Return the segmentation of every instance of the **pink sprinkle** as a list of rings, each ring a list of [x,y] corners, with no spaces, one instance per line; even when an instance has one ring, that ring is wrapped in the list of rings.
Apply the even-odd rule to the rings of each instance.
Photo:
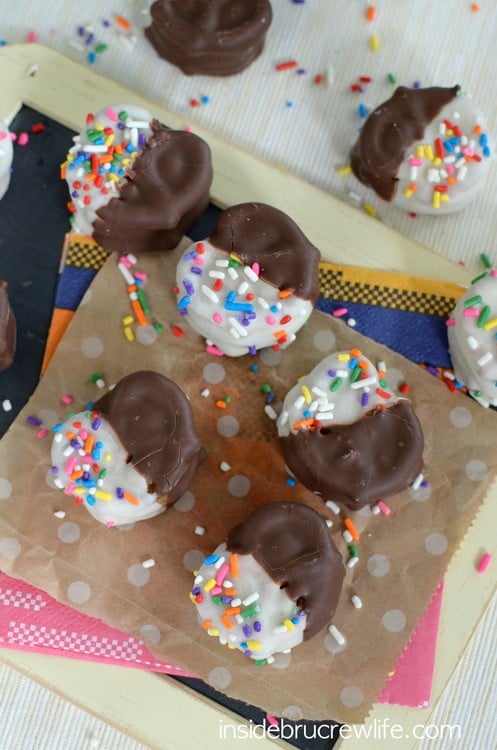
[[[265,321],[268,325],[274,325],[276,322],[275,318],[271,316],[266,316]]]
[[[468,308],[463,311],[463,315],[466,317],[479,317],[480,313],[480,309],[473,307],[469,307],[471,308]]]
[[[185,132],[193,132],[193,128],[191,126],[187,126],[184,128]]]
[[[73,403],[73,399],[71,395],[66,394],[61,397],[61,399],[62,403],[66,404],[70,404]]]
[[[80,436],[82,440],[86,440],[87,436],[88,438],[88,433],[86,429],[81,429],[79,432],[79,436]]]
[[[20,146],[24,146],[28,143],[29,139],[29,137],[27,133],[23,132],[21,133],[20,133],[17,139],[17,144]]]
[[[224,353],[217,347],[213,345],[210,345],[206,347],[206,352],[214,355],[217,356],[224,356]]]
[[[418,167],[423,166],[423,159],[422,159],[418,157],[412,157],[408,159],[408,164],[411,166],[416,166]]]
[[[15,133],[11,132],[9,134],[10,141],[15,142],[17,139],[17,135]]]
[[[488,568],[492,558],[492,555],[489,553],[485,553],[480,560],[477,566],[477,572],[483,574],[481,573],[485,573]]]
[[[260,267],[259,263],[255,262],[254,262],[251,267],[254,273],[258,276],[259,276],[260,272]]]
[[[391,509],[383,500],[379,500],[376,504],[377,506],[384,515],[389,516],[391,513]]]
[[[112,521],[106,521],[105,525],[106,525],[107,528],[110,528],[114,526],[114,522]]]
[[[131,267],[131,263],[129,259],[125,256],[121,255],[123,256],[120,256],[119,261],[121,263],[128,269],[132,268]]]
[[[204,264],[204,260],[201,256],[197,256],[193,259],[193,263],[199,266],[205,265]]]
[[[456,324],[456,319],[454,318],[448,318],[446,322],[446,326],[455,326]]]
[[[212,317],[213,317],[214,322],[218,324],[221,324],[223,319],[221,314],[216,312],[217,313],[214,313]]]
[[[144,273],[146,272],[135,271],[134,274],[135,277],[140,280],[147,280],[148,278],[148,274]]]
[[[37,436],[38,439],[42,439],[47,436],[48,430],[45,428],[43,428],[38,431]]]
[[[222,585],[222,584],[226,577],[230,569],[230,566],[226,563],[222,565],[217,574],[215,580],[218,585]]]
[[[115,122],[117,122],[119,118],[117,113],[116,110],[110,107],[105,108],[105,112],[109,118],[110,119]]]
[[[68,458],[68,459],[65,465],[64,471],[67,476],[71,475],[73,471],[77,461],[77,456],[73,455]]]
[[[34,31],[30,31],[27,35],[26,40],[28,43],[32,43],[36,42],[37,38],[36,32]]]
[[[267,714],[266,715],[266,719],[269,724],[273,726],[277,726],[279,724],[277,719],[273,715]]]
[[[492,269],[490,272],[490,276],[497,276],[497,269]]]
[[[348,309],[346,308],[338,308],[332,312],[332,316],[335,317],[341,317],[347,314],[348,313]]]
[[[8,134],[7,133],[6,131],[0,131],[0,141],[6,139]]]
[[[216,586],[211,589],[210,594],[213,596],[221,594],[223,590],[222,587],[218,586]]]
[[[445,166],[445,171],[446,169],[447,174],[453,174],[455,171],[455,167],[451,164],[449,164]]]
[[[76,486],[74,482],[70,482],[65,488],[63,493],[69,496],[71,495]]]

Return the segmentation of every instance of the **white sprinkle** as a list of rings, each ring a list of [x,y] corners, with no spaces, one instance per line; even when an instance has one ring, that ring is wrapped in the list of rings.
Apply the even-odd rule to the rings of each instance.
[[[228,269],[228,273],[233,280],[239,279],[238,278],[238,272],[233,267],[229,266]]]
[[[448,172],[444,169],[440,169],[440,176],[442,179],[446,179],[448,176]]]
[[[447,380],[455,381],[455,376],[453,372],[446,370],[442,372],[442,374],[444,378],[449,379]]]
[[[477,364],[481,367],[485,367],[493,359],[493,355],[490,351],[486,351],[477,361]]]
[[[348,326],[352,328],[354,328],[356,325],[356,321],[355,319],[351,317],[346,321]]]
[[[248,282],[244,281],[239,285],[237,292],[241,295],[245,294],[249,288],[249,286]]]
[[[280,416],[280,426],[287,424],[289,418],[289,414],[288,410],[286,410],[282,412]]]
[[[204,579],[202,575],[197,575],[194,579],[194,584],[197,585],[201,584],[202,583]]]
[[[360,195],[352,191],[351,190],[348,194],[349,197],[355,204],[360,205],[362,201],[362,199]]]
[[[64,449],[63,454],[66,458],[74,453],[74,448],[70,445],[69,445]]]
[[[321,421],[328,420],[332,420],[334,419],[334,415],[332,411],[327,411],[329,412],[319,412],[316,414],[316,418]]]
[[[441,122],[439,125],[439,134],[441,135],[445,135],[446,131],[446,126],[444,122]]]
[[[213,278],[220,279],[224,279],[225,277],[225,273],[221,271],[210,270],[208,275]]]
[[[219,636],[219,643],[222,645],[226,645],[227,643],[227,639],[221,636]]]
[[[95,384],[99,389],[103,389],[104,388],[106,384],[104,380],[102,378],[98,378],[95,382]]]
[[[286,654],[291,652],[291,649],[285,649],[281,651],[281,653]]]
[[[416,490],[420,488],[421,484],[423,481],[424,477],[422,473],[421,473],[417,475],[417,476],[413,481],[411,486],[413,490]]]
[[[259,277],[258,276],[253,270],[250,266],[244,266],[244,272],[249,279],[250,281],[254,283],[258,281]]]
[[[274,634],[277,635],[283,634],[287,632],[287,628],[285,625],[281,625],[274,628],[273,631]]]
[[[135,280],[133,276],[122,262],[118,262],[118,268],[128,285],[133,285],[135,284]]]
[[[326,392],[321,389],[317,387],[312,387],[311,390],[313,393],[319,397],[321,397],[327,399],[328,395]]]
[[[342,533],[342,535],[346,543],[350,543],[353,541],[353,537],[349,530],[347,529],[345,529]]]
[[[224,564],[226,560],[227,559],[223,556],[220,556],[219,558],[214,564],[215,569],[219,570]]]
[[[156,562],[153,558],[150,558],[142,562],[142,566],[147,569],[155,566]]]
[[[215,261],[215,265],[218,267],[226,268],[229,266],[229,262],[228,260],[220,259]]]
[[[351,556],[347,561],[347,563],[346,564],[349,569],[354,567],[359,561],[359,557],[357,556]]]
[[[233,587],[233,583],[231,580],[225,579],[223,582],[223,587],[226,588],[231,588]]]
[[[62,519],[65,518],[66,514],[67,513],[63,510],[58,510],[54,512],[54,516],[58,518],[58,519]]]
[[[277,420],[278,416],[277,412],[276,412],[272,406],[268,404],[264,407],[264,411],[268,417],[272,420]]]
[[[196,535],[203,536],[205,533],[205,529],[203,526],[197,525],[194,530],[194,532]]]
[[[125,122],[126,127],[131,128],[146,129],[149,127],[149,123],[146,121],[142,121],[127,119]]]
[[[411,166],[409,171],[409,175],[410,181],[416,181],[417,179],[417,175],[418,171],[417,167],[413,166]]]
[[[138,144],[138,138],[139,136],[138,129],[135,127],[129,129],[129,140],[133,146],[134,147],[136,148]]]
[[[371,511],[373,515],[379,515],[381,512],[380,507],[379,509],[378,505],[375,504],[371,506]]]
[[[230,470],[231,468],[230,464],[226,463],[228,462],[223,461],[222,463],[221,461],[220,467],[219,467],[221,471],[226,472]]]
[[[478,343],[477,341],[473,336],[469,336],[467,339],[467,343],[469,347],[473,350],[477,349],[478,347]]]
[[[328,528],[331,528],[333,525],[333,523],[331,519],[326,519],[325,522]]]
[[[459,181],[463,181],[465,179],[467,172],[467,166],[465,165],[458,170],[457,177]]]
[[[268,664],[272,664],[275,660],[274,656],[268,656],[266,659],[266,663]]]
[[[88,489],[88,494],[90,495],[94,495],[96,492],[96,487],[92,487]]]
[[[210,390],[207,388],[206,388],[202,390],[200,395],[205,398],[207,398],[210,394]]]
[[[57,488],[62,489],[66,488],[62,480],[58,478],[55,478],[54,480],[54,484]]]
[[[350,389],[358,389],[368,387],[377,383],[377,378],[373,376],[368,378],[360,379],[350,384]]]
[[[431,168],[427,170],[427,178],[428,182],[433,183],[435,183],[439,181],[439,172],[437,169]]]
[[[219,303],[219,298],[217,294],[208,286],[204,284],[202,285],[201,286],[201,290],[203,294],[216,304]]]
[[[269,309],[269,303],[262,297],[258,297],[257,300],[258,304],[264,309]]]
[[[353,605],[356,609],[359,609],[363,607],[362,601],[359,596],[358,596],[354,594],[351,598],[351,601]]]
[[[58,432],[57,432],[54,437],[54,442],[60,443],[63,439],[63,437],[62,433]]]
[[[466,162],[465,157],[461,157],[455,161],[455,166],[458,170],[459,169],[464,166],[465,166]]]
[[[337,369],[336,372],[336,376],[338,377],[347,378],[349,374],[349,371],[344,369]]]
[[[294,406],[298,411],[305,403],[305,397],[302,395],[301,395],[295,400],[294,405]]]
[[[244,620],[240,613],[235,615],[235,622],[236,620],[237,624],[241,624],[240,625],[244,623]]]
[[[232,600],[230,606],[235,607],[237,607],[241,605],[241,599],[237,598]]]
[[[347,642],[345,638],[335,625],[331,624],[328,629],[330,634],[334,637],[336,641],[339,645],[343,645]]]
[[[446,164],[454,164],[456,161],[456,157],[452,154],[445,157],[444,156],[443,162]]]
[[[340,511],[340,509],[338,505],[333,501],[329,500],[325,502],[326,507],[328,507],[334,514],[339,515]]]
[[[89,144],[84,146],[84,152],[87,153],[106,153],[108,149],[104,144],[100,145],[96,144]]]
[[[239,322],[235,317],[229,317],[228,320],[230,324],[231,322],[232,328],[230,332],[233,336],[233,331],[237,331],[238,337],[244,337],[248,336],[248,330],[243,326]]]
[[[12,410],[12,404],[10,400],[8,399],[4,399],[2,402],[2,409],[6,412],[8,412]]]
[[[248,606],[253,603],[259,599],[259,592],[255,592],[250,595],[241,601],[244,606]]]
[[[126,256],[127,260],[133,265],[136,265],[137,261],[137,259],[135,255],[131,253],[128,253]]]

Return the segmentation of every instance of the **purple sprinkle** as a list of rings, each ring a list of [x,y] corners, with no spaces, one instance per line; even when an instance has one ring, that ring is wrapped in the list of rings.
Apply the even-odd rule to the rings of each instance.
[[[42,423],[42,422],[39,418],[32,416],[30,416],[27,418],[27,422],[32,425],[36,426],[40,426]]]
[[[330,377],[335,378],[336,376],[336,370],[333,370],[331,369],[327,371],[327,373]]]
[[[107,19],[103,19],[102,21],[102,25],[106,28],[110,27],[110,23]]]
[[[275,397],[275,394],[272,392],[267,395],[265,400],[266,404],[270,404],[274,401]]]
[[[242,629],[244,634],[247,638],[251,636],[252,631],[249,625],[248,624],[244,624]]]
[[[430,487],[429,486],[429,482],[427,480],[423,480],[420,486],[424,488]]]
[[[201,593],[201,590],[199,586],[196,586],[192,589],[192,593],[195,597],[196,596]]]
[[[221,598],[221,600],[223,604],[227,604],[231,603],[232,599],[232,597],[224,595]]]
[[[52,466],[51,469],[51,473],[56,474],[60,471],[59,470],[57,466]]]
[[[79,197],[79,192],[76,190],[74,190],[73,192],[72,190],[71,197],[75,198]]]
[[[415,80],[417,81],[414,81],[413,86],[414,89],[419,89],[421,85],[419,81]]]
[[[250,324],[250,320],[248,318],[244,317],[241,322],[242,325],[246,327],[248,327]]]
[[[80,26],[79,26],[77,30],[79,36],[82,37],[84,36],[86,32],[84,27]]]
[[[93,33],[89,33],[87,37],[86,42],[87,45],[91,45],[94,41],[95,37]]]
[[[101,424],[102,421],[100,417],[98,417],[94,419],[91,424],[91,428],[96,431],[97,430],[100,428]]]
[[[249,354],[255,356],[257,352],[257,348],[253,345],[252,345],[250,346],[249,347]]]
[[[362,407],[366,407],[368,403],[369,399],[369,397],[368,393],[364,392],[363,392],[361,396],[361,402],[360,402]]]
[[[185,307],[180,310],[180,314],[184,317],[185,316],[187,316],[188,312],[187,308]]]
[[[88,481],[90,478],[90,474],[88,471],[84,471],[82,476],[82,480],[84,481]]]
[[[248,649],[244,651],[245,656],[251,657],[252,655],[252,651],[251,651]]]
[[[427,367],[427,371],[431,374],[437,376],[438,376],[438,372],[437,368],[431,365],[428,365]]]
[[[146,137],[143,133],[140,133],[139,136],[138,141],[138,145],[141,150],[144,148],[147,142],[147,138]]]
[[[70,446],[76,449],[80,449],[82,446],[81,442],[74,438],[70,440]]]
[[[125,124],[122,122],[118,122],[117,125],[117,129],[120,130],[124,130],[125,128]]]
[[[190,251],[192,252],[187,253],[183,256],[183,260],[187,261],[192,260],[196,257],[197,253],[194,251]]]
[[[262,631],[262,625],[260,621],[255,621],[253,624],[254,631],[258,633]]]
[[[195,293],[195,289],[192,283],[187,279],[186,278],[183,282],[184,287],[188,295],[192,295]]]
[[[122,488],[120,487],[116,487],[116,494],[119,500],[124,498],[124,492]]]
[[[196,266],[192,266],[190,269],[191,273],[192,273],[196,274],[200,276],[203,275],[203,271],[200,267]]]

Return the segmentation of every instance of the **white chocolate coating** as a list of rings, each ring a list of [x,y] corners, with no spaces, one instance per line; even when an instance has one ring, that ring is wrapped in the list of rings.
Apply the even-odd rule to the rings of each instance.
[[[313,309],[312,303],[293,295],[281,299],[278,289],[261,279],[251,267],[232,261],[227,253],[214,247],[208,240],[191,245],[179,260],[177,267],[177,290],[178,307],[191,327],[227,356],[240,356],[267,347],[278,346],[284,349],[294,340],[297,332],[307,320]]]
[[[67,495],[78,499],[95,519],[108,526],[121,525],[152,518],[165,510],[165,506],[158,503],[156,494],[148,492],[146,480],[131,464],[127,463],[128,454],[113,429],[105,419],[101,418],[96,422],[90,411],[75,414],[64,423],[56,428],[52,445],[52,464],[54,468],[54,484]],[[77,443],[82,447],[72,444],[68,433],[73,433]],[[78,474],[86,471],[89,475],[77,478]],[[93,446],[86,443],[88,435]]]
[[[74,139],[74,144],[67,155],[65,175],[75,212],[73,214],[73,231],[91,236],[97,209],[108,203],[111,198],[119,196],[119,189],[136,156],[143,150],[146,140],[152,134],[149,125],[153,117],[146,109],[129,104],[108,106],[96,114],[90,124],[81,131]],[[87,168],[91,169],[92,159],[96,166],[97,160],[102,160],[96,169],[98,179],[88,178]],[[122,160],[117,161],[114,151],[116,146],[122,147],[124,151]],[[99,139],[96,130],[111,129]]]
[[[11,136],[7,127],[4,122],[0,121],[0,198],[1,200],[8,188],[10,182],[12,161],[13,161],[13,149]]]
[[[223,543],[204,562],[196,574],[191,597],[197,608],[201,624],[209,635],[218,637],[221,644],[240,650],[253,660],[271,660],[273,654],[287,651],[302,643],[307,617],[274,581],[251,555],[237,554],[239,572],[237,577],[233,576],[230,568],[231,554]],[[226,610],[239,608],[240,612],[236,614],[226,614]],[[218,603],[212,597],[224,597],[225,601]],[[225,595],[226,590],[231,591],[235,590],[235,594]]]
[[[328,356],[322,360],[287,393],[277,423],[278,433],[281,438],[297,431],[300,425],[316,420],[325,427],[331,424],[350,424],[360,419],[366,411],[370,411],[379,404],[390,407],[397,403],[397,397],[372,362],[361,353],[342,351]]]
[[[497,271],[491,271],[484,277],[477,281],[470,287],[457,304],[449,321],[448,331],[449,349],[456,378],[461,383],[466,386],[470,394],[484,406],[497,406]]]
[[[491,159],[486,123],[481,112],[470,97],[462,93],[443,108],[437,117],[426,126],[423,140],[415,141],[407,151],[398,172],[398,182],[392,203],[406,211],[414,213],[439,215],[458,211],[475,199],[483,184]],[[461,131],[459,136],[447,128],[445,120]],[[442,143],[442,155],[437,157],[437,141]],[[440,186],[447,192],[437,192],[435,186]],[[481,129],[481,133],[475,133],[475,128]]]

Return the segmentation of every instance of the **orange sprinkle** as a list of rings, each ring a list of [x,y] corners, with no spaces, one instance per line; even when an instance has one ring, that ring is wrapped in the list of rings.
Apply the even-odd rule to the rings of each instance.
[[[90,454],[92,451],[95,439],[95,438],[94,434],[89,434],[86,439],[84,445],[84,449],[87,454]]]
[[[471,6],[471,10],[472,12],[476,12],[480,10],[480,6],[476,3],[472,3]]]
[[[231,556],[230,563],[230,567],[231,577],[236,578],[234,579],[238,578],[239,574],[239,566],[238,555],[236,554],[232,554]]]
[[[478,135],[482,133],[482,126],[478,124],[473,127],[473,133],[476,135]]]
[[[61,165],[60,170],[60,177],[63,181],[66,177],[67,167],[67,163],[65,163]]]
[[[366,19],[371,22],[375,19],[376,10],[375,6],[368,6],[366,10]]]
[[[417,183],[411,183],[408,189],[413,192],[415,192],[416,191],[418,187]]]
[[[350,355],[354,358],[358,358],[362,357],[362,353],[361,350],[357,349],[351,349],[350,351]]]
[[[206,630],[210,628],[212,625],[212,621],[207,619],[205,620],[204,620],[202,624],[202,628],[206,629]]]
[[[224,626],[229,629],[232,629],[234,626],[230,618],[225,614],[223,614],[220,619]]]
[[[227,596],[236,596],[237,591],[233,588],[226,588],[223,593]]]
[[[72,472],[70,476],[71,481],[75,481],[84,475],[82,470],[77,470],[73,472]]]
[[[281,338],[285,336],[286,336],[286,334],[285,330],[279,330],[275,332],[274,331],[273,336],[277,339]]]
[[[148,324],[148,321],[138,300],[132,299],[131,302],[131,306],[139,325],[144,326]]]
[[[227,406],[226,402],[222,400],[219,400],[215,402],[216,407],[222,409],[226,409],[227,407]]]
[[[292,427],[294,429],[306,429],[310,428],[313,424],[314,422],[314,418],[308,418],[294,423]]]
[[[378,370],[378,375],[379,379],[384,379],[386,376],[386,371],[382,370]]]
[[[125,500],[129,503],[136,506],[139,505],[139,501],[135,496],[130,493],[124,490],[123,495]]]
[[[346,517],[345,519],[344,517],[344,524],[352,536],[355,541],[359,540],[360,539],[360,535],[353,522],[350,518]]]
[[[367,371],[369,368],[369,367],[368,363],[364,360],[360,360],[358,363],[358,365],[363,371]]]
[[[285,289],[279,291],[278,295],[280,299],[284,299],[293,295],[293,290],[289,289]]]
[[[67,433],[66,431],[65,437],[70,441],[76,437],[76,435],[74,432],[70,431],[68,431]]]
[[[457,178],[454,176],[449,176],[447,179],[447,183],[451,185],[453,185],[457,183]]]
[[[224,614],[227,615],[233,615],[240,614],[241,610],[241,608],[239,607],[230,607],[226,609]]]

